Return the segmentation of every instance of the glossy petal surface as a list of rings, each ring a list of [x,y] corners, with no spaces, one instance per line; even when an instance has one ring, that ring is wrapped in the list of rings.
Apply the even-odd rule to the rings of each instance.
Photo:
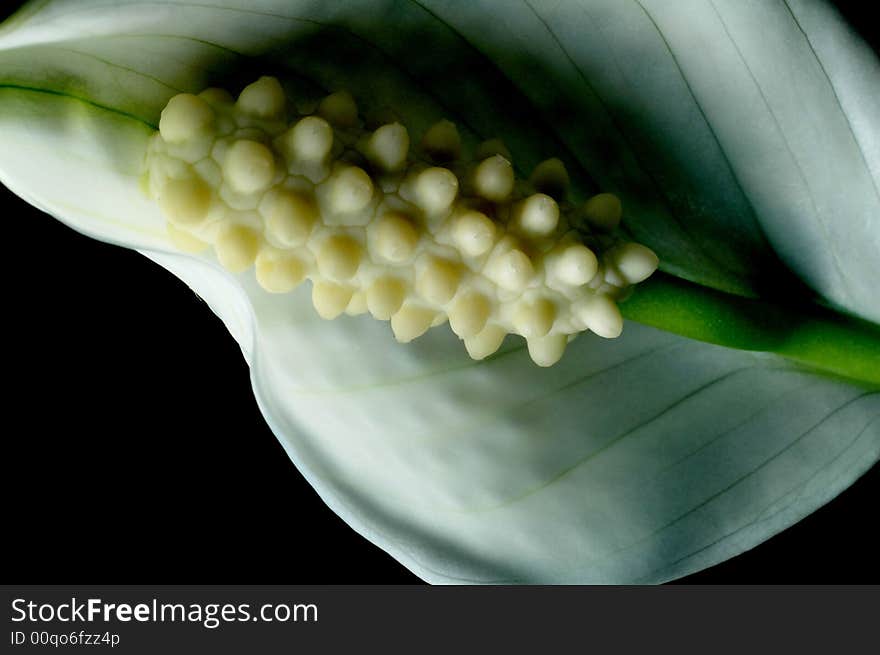
[[[334,511],[425,579],[436,582],[656,582],[687,574],[746,550],[804,516],[845,488],[880,456],[880,400],[872,388],[800,370],[780,357],[713,346],[631,323],[617,341],[580,336],[558,366],[537,370],[517,343],[509,339],[498,356],[474,365],[445,327],[403,347],[394,343],[386,327],[364,317],[323,322],[309,308],[307,288],[282,297],[262,293],[249,273],[231,277],[213,261],[173,254],[159,212],[139,191],[139,167],[145,141],[169,96],[270,72],[287,80],[289,95],[305,104],[330,89],[347,87],[368,110],[392,107],[415,135],[443,116],[458,122],[467,144],[501,135],[524,171],[548,156],[565,158],[577,190],[620,192],[630,232],[659,253],[665,270],[701,285],[769,300],[808,292],[859,316],[878,321],[877,273],[880,155],[877,59],[825,5],[817,2],[653,1],[588,0],[532,3],[386,2],[314,3],[270,1],[182,3],[45,2],[32,5],[0,30],[0,180],[21,196],[83,232],[141,250],[173,271],[210,303],[244,349],[264,415],[294,460]]]

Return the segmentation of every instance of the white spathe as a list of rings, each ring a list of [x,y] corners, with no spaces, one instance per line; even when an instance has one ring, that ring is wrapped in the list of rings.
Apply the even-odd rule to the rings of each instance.
[[[212,261],[173,253],[158,209],[139,191],[139,155],[165,101],[179,91],[199,91],[222,66],[288,46],[277,60],[302,98],[327,88],[348,88],[360,100],[392,106],[415,135],[445,115],[460,123],[466,146],[483,137],[504,136],[517,163],[529,168],[548,155],[564,158],[577,188],[620,192],[635,236],[657,251],[668,272],[724,288],[758,292],[754,269],[772,250],[807,284],[831,302],[874,320],[880,317],[876,281],[878,151],[878,62],[827,6],[817,2],[632,2],[593,0],[514,4],[431,2],[304,3],[281,1],[140,4],[56,1],[39,4],[0,30],[0,180],[19,195],[83,232],[144,251],[195,289],[223,319],[250,362],[259,405],[292,458],[330,506],[359,531],[432,582],[658,582],[696,571],[746,550],[810,513],[850,484],[880,457],[880,396],[863,388],[796,369],[778,358],[709,346],[630,323],[617,341],[581,336],[558,366],[539,370],[512,339],[489,361],[473,363],[445,327],[400,346],[384,324],[362,317],[323,322],[309,307],[308,287],[282,297],[261,291],[250,272],[234,277]],[[349,68],[333,65],[333,53],[362,53]],[[441,48],[465,68],[453,68],[429,53]]]

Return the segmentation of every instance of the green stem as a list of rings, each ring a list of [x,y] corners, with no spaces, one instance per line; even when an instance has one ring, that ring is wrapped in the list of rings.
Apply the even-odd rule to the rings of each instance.
[[[628,319],[702,341],[739,349],[777,353],[806,366],[874,386],[880,386],[880,326],[866,321],[842,315],[818,306],[787,306],[762,300],[750,299],[709,289],[660,272],[636,287],[634,293],[621,307],[622,314]]]

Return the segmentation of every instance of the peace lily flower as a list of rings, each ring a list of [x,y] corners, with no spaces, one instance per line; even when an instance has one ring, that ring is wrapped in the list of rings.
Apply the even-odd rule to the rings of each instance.
[[[295,463],[333,511],[424,579],[434,582],[656,583],[697,571],[752,547],[812,512],[852,483],[880,456],[880,297],[876,292],[880,246],[880,63],[828,5],[817,2],[559,0],[551,3],[378,2],[310,3],[293,1],[117,2],[48,0],[27,5],[0,28],[0,179],[10,190],[83,233],[138,250],[175,273],[211,305],[243,349],[261,410]],[[259,270],[234,273],[221,266],[222,251],[183,252],[144,176],[146,155],[169,99],[216,85],[236,92],[266,74],[275,77],[298,107],[313,107],[331,91],[348,90],[365,115],[390,116],[415,139],[443,118],[456,122],[465,149],[493,136],[502,138],[521,177],[550,156],[565,162],[575,199],[612,191],[624,201],[620,239],[644,244],[658,254],[661,270],[619,304],[628,322],[617,340],[582,333],[554,366],[535,367],[521,338],[508,337],[494,357],[472,360],[452,330],[441,326],[406,344],[395,343],[386,324],[363,315],[324,320],[314,311],[308,283],[286,293],[269,293]]]

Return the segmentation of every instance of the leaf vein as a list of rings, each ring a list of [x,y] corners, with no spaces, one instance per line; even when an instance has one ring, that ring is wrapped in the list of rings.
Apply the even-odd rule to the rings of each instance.
[[[770,464],[799,443],[807,436],[816,430],[834,416],[849,406],[868,396],[877,395],[877,392],[867,392],[858,395],[838,407],[792,441],[763,462],[761,465],[738,478],[729,485],[704,500],[666,525],[663,529],[667,529],[703,507],[717,500]],[[758,522],[761,513],[778,502],[782,498],[791,494],[793,490],[804,486],[817,476],[828,466],[832,464],[860,439],[867,430],[880,416],[876,415],[869,420],[863,428],[850,443],[825,465],[804,481],[785,491],[782,495],[777,497],[760,512],[758,517],[730,532],[658,569],[652,571],[642,578],[642,580],[655,579],[657,574],[669,569],[735,535]]]

